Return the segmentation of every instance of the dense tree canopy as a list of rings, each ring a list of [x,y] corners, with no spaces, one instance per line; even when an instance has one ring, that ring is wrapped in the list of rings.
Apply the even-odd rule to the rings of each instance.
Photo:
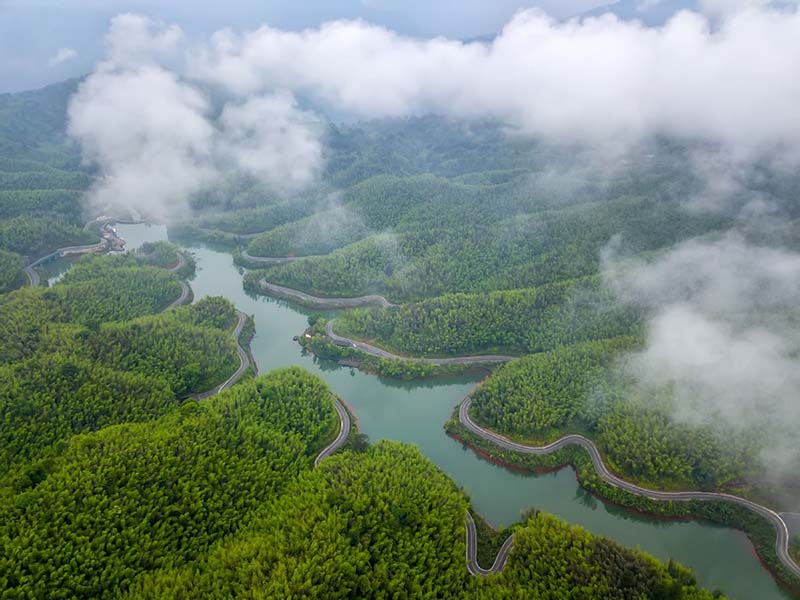
[[[484,580],[468,576],[465,566],[465,542],[464,531],[466,500],[453,484],[415,449],[396,443],[382,442],[364,454],[345,454],[329,459],[316,470],[303,475],[281,495],[266,502],[258,519],[231,540],[218,544],[199,564],[161,571],[142,580],[127,598],[219,598],[242,597],[285,598],[524,598],[544,599],[578,598],[617,599],[628,598],[711,599],[712,595],[697,589],[691,572],[671,562],[667,567],[641,552],[631,551],[545,515],[535,515],[515,531],[515,548],[502,575]]]

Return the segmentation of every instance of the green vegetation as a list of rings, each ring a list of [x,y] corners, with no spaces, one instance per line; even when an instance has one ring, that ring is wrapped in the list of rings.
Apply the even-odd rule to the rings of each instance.
[[[398,308],[362,309],[344,313],[336,322],[336,332],[358,338],[376,340],[379,344],[413,356],[466,355],[499,352],[540,352],[586,340],[610,338],[637,332],[639,323],[636,313],[617,303],[595,278],[552,284],[538,288],[485,294],[451,294],[418,303],[406,304]]]
[[[512,528],[506,527],[496,530],[491,527],[481,516],[473,510],[471,513],[476,526],[477,538],[477,556],[478,564],[484,568],[488,569],[492,567],[499,551],[509,536],[513,534]]]
[[[613,238],[618,237],[621,249],[630,252],[653,251],[693,236],[727,227],[731,223],[723,217],[685,211],[674,201],[624,197],[610,202],[563,207],[559,210],[543,210],[524,196],[516,208],[506,205],[508,190],[496,190],[499,199],[482,199],[471,207],[461,195],[454,194],[449,210],[422,196],[419,205],[424,214],[406,213],[402,224],[383,229],[371,229],[384,232],[357,241],[347,238],[348,244],[325,257],[308,258],[270,268],[267,274],[270,281],[324,295],[358,295],[368,292],[379,292],[400,300],[413,300],[454,292],[482,292],[532,287],[594,274],[600,269],[600,252]],[[282,239],[267,247],[250,248],[252,254],[283,256],[290,251],[297,255],[313,254],[331,250],[340,244],[332,239],[362,222],[371,228],[366,209],[346,204],[347,217],[324,226],[326,217],[323,212],[308,218],[304,224],[284,226],[265,235],[262,239]],[[388,201],[374,205],[394,211],[401,204]],[[283,239],[294,227],[303,232],[294,239]],[[392,220],[375,217],[376,227]],[[312,246],[301,246],[298,240],[307,239]],[[481,215],[487,209],[497,211],[496,215]]]
[[[507,465],[535,472],[571,466],[575,469],[580,484],[591,493],[609,500],[615,504],[645,513],[676,518],[695,518],[709,521],[744,531],[753,543],[760,558],[778,579],[796,588],[800,585],[800,580],[784,567],[778,558],[775,549],[775,529],[770,523],[743,507],[722,502],[706,502],[702,501],[680,502],[654,500],[628,492],[604,482],[596,473],[588,453],[575,446],[569,446],[556,452],[545,455],[522,454],[504,449],[473,434],[459,423],[456,412],[446,426],[447,433],[473,448]]]
[[[500,367],[474,392],[471,410],[477,421],[505,435],[538,443],[553,441],[566,433],[579,432],[593,438],[603,452],[611,468],[630,479],[660,488],[683,487],[706,489],[734,488],[743,492],[745,475],[754,473],[758,466],[758,442],[751,435],[725,435],[725,431],[676,422],[671,417],[670,390],[638,389],[625,375],[625,369],[619,362],[627,351],[635,348],[639,342],[636,338],[615,338],[562,347],[549,352],[528,356]]]
[[[126,322],[102,324],[96,329],[86,328],[74,323],[53,323],[42,334],[43,343],[40,350],[29,349],[31,355],[0,367],[0,377],[9,383],[0,390],[0,412],[5,415],[0,428],[0,473],[7,472],[12,464],[31,459],[52,450],[53,445],[76,433],[93,431],[111,424],[149,420],[169,411],[188,393],[203,391],[226,379],[238,366],[236,350],[229,333],[237,319],[230,302],[217,298],[206,298],[194,305],[180,308],[165,314],[144,317]]]
[[[150,579],[132,596],[155,598],[185,597],[224,598],[254,593],[266,598],[393,598],[451,597],[461,589],[466,578],[464,528],[465,500],[454,484],[415,449],[395,443],[384,442],[365,453],[334,455],[312,472],[302,476],[281,498],[267,499],[256,522],[235,539],[216,547],[198,567],[167,571]]]
[[[192,275],[193,261],[174,273],[176,248],[160,242],[135,255],[83,258],[54,288],[21,289],[0,295],[0,414],[0,587],[3,598],[218,597],[707,598],[688,573],[536,513],[516,529],[517,547],[502,575],[484,580],[468,576],[464,562],[464,515],[468,501],[452,482],[414,449],[386,441],[371,449],[355,430],[347,444],[356,451],[337,454],[312,471],[315,453],[335,436],[338,424],[327,385],[296,367],[249,380],[201,404],[188,397],[225,379],[238,363],[230,331],[237,319],[230,303],[214,298],[158,315],[181,291],[180,278]],[[260,277],[322,295],[382,294],[412,304],[390,310],[355,311],[341,318],[341,328],[412,354],[437,355],[489,352],[540,353],[506,367],[477,393],[475,405],[516,436],[547,436],[575,426],[598,438],[613,467],[642,479],[693,481],[712,486],[733,484],[746,463],[734,461],[703,432],[669,422],[662,395],[652,404],[626,393],[625,382],[604,377],[616,355],[638,343],[640,315],[613,303],[597,283],[601,251],[610,243],[630,254],[658,251],[684,239],[729,227],[731,218],[683,210],[681,202],[700,189],[687,168],[692,150],[658,142],[613,176],[582,166],[570,149],[507,137],[497,125],[426,118],[329,127],[326,181],[299,198],[280,198],[250,178],[235,174],[189,200],[196,214],[171,232],[244,248],[255,254],[307,256],[248,276],[249,287]],[[63,144],[66,104],[77,80],[33,92],[0,96],[0,292],[21,285],[23,257],[97,239],[84,229],[80,200],[94,175],[81,169],[77,149]],[[618,503],[661,514],[698,516],[747,529],[766,562],[781,575],[771,529],[751,514],[726,505],[656,503],[609,488],[595,477],[587,457],[573,447],[548,458],[499,456],[530,468],[574,464],[585,487]],[[360,361],[363,368],[399,377],[420,377],[462,369],[366,357],[316,335],[303,343],[321,355]],[[479,518],[481,562],[490,563],[503,534],[489,535]],[[572,169],[568,182],[551,175],[566,164]],[[739,439],[738,456],[754,455],[753,447]],[[515,413],[505,412],[499,399],[507,396]],[[625,447],[635,448],[637,458],[626,462]],[[450,430],[481,446],[451,422]],[[241,338],[253,335],[250,321]]]
[[[157,268],[129,266],[130,259],[122,257],[87,257],[78,262],[60,283],[51,288],[26,288],[0,296],[0,308],[4,317],[0,322],[0,364],[17,361],[31,356],[40,349],[56,350],[73,338],[81,325],[95,331],[105,321],[122,321],[159,312],[181,293],[178,275]]]
[[[800,535],[795,535],[792,539],[790,545],[790,553],[796,562],[800,562]]]
[[[80,245],[97,242],[97,236],[82,230],[81,196],[91,183],[91,176],[79,170],[80,158],[76,148],[63,143],[68,97],[75,89],[77,81],[71,80],[35,91],[18,94],[0,94],[0,293],[19,287],[27,281],[21,270],[25,262],[63,246]]]
[[[501,432],[529,439],[549,439],[557,436],[566,428],[580,428],[592,419],[592,410],[596,407],[589,401],[611,392],[600,387],[607,382],[607,371],[620,352],[634,348],[640,342],[635,338],[623,337],[582,343],[528,356],[511,362],[497,369],[494,375],[486,379],[472,395],[472,410],[478,420]]]
[[[52,293],[62,298],[73,319],[82,323],[101,322],[130,319],[143,314],[151,314],[162,310],[181,294],[178,274],[155,268],[144,268],[135,265],[135,261],[125,256],[114,256],[108,257],[88,256],[74,265],[58,284],[52,288]]]
[[[98,241],[98,236],[85,231],[81,228],[49,217],[34,217],[21,216],[0,221],[0,248],[23,255],[37,257],[55,249],[66,246],[91,244]]]
[[[356,348],[340,346],[334,343],[323,332],[317,332],[309,338],[301,337],[300,344],[319,358],[337,361],[344,366],[350,366],[370,373],[402,380],[411,380],[432,377],[461,374],[482,371],[489,371],[495,367],[497,363],[482,363],[435,365],[419,361],[397,360],[380,358],[364,353]]]
[[[21,255],[0,249],[0,293],[7,291],[16,285],[20,277],[20,272],[24,265]]]
[[[179,277],[186,279],[192,277],[195,273],[196,265],[194,259],[185,251],[179,252],[177,246],[164,241],[148,242],[141,245],[134,255],[138,264],[155,266],[167,269],[173,269],[178,265],[182,258],[184,262],[183,266],[175,270]]]
[[[127,598],[228,598],[236,596],[278,598],[551,598],[713,598],[709,593],[698,591],[690,572],[674,564],[665,567],[643,553],[624,550],[617,545],[543,515],[536,515],[516,531],[520,550],[513,553],[505,572],[498,577],[484,580],[466,575],[464,524],[467,503],[454,484],[415,449],[397,443],[382,442],[365,453],[335,455],[312,472],[304,474],[282,496],[266,501],[257,520],[233,538],[216,546],[207,557],[195,565],[164,570],[146,578],[131,591]]]
[[[568,525],[548,515],[534,514],[519,528],[515,530],[514,547],[511,559],[495,584],[500,590],[490,590],[487,596],[493,598],[511,598],[528,597],[554,600],[592,598],[711,599],[719,596],[697,588],[695,577],[691,571],[671,561],[665,566],[650,556],[639,551],[625,549],[605,538],[596,537],[579,527]]]
[[[313,463],[312,457],[337,423],[326,385],[296,367],[275,372],[229,390],[202,404],[191,403],[151,423],[118,425],[71,439],[62,454],[38,467],[36,485],[9,490],[0,497],[0,583],[6,597],[62,597],[107,598],[116,597],[148,572],[182,565],[203,555],[211,545],[237,530],[257,508]]]

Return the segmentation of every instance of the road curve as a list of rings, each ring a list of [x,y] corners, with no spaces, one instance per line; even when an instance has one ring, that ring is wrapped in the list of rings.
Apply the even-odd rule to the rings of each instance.
[[[379,358],[403,361],[408,361],[422,363],[439,366],[454,364],[472,364],[495,363],[504,363],[515,359],[516,357],[501,355],[485,355],[467,356],[443,358],[413,358],[394,354],[373,345],[337,335],[333,331],[333,320],[329,320],[326,325],[326,334],[336,343],[340,345],[346,345],[357,349],[365,353]]]
[[[38,273],[34,268],[51,258],[60,257],[69,255],[80,254],[105,250],[109,243],[106,239],[101,239],[98,243],[80,246],[72,246],[60,248],[43,256],[36,258],[23,268],[31,286],[35,287],[39,285],[41,281]]]
[[[279,265],[293,262],[304,257],[268,257],[252,256],[247,250],[241,251],[241,257],[246,261],[255,264],[272,266],[273,265]]]
[[[719,501],[726,502],[744,507],[769,521],[776,528],[776,553],[781,563],[795,576],[800,577],[800,568],[789,555],[789,532],[787,524],[781,516],[773,510],[741,497],[723,493],[693,491],[679,492],[666,492],[648,489],[630,483],[611,473],[604,463],[597,447],[591,440],[579,435],[567,435],[552,443],[544,446],[530,446],[517,443],[477,425],[470,417],[469,410],[472,398],[468,395],[459,407],[459,420],[464,427],[474,434],[503,448],[525,454],[546,455],[571,445],[579,446],[588,452],[596,472],[607,483],[631,493],[655,500],[676,501]]]
[[[474,520],[470,512],[466,512],[466,556],[469,573],[475,576],[486,576],[499,573],[504,567],[510,554],[513,544],[513,535],[509,536],[502,545],[490,569],[485,569],[479,565],[477,558],[477,532]]]
[[[167,306],[165,310],[178,307],[188,303],[192,292],[191,289],[184,280],[180,280],[179,282],[181,286],[181,293],[179,297]],[[175,265],[166,269],[173,272],[182,268],[186,263],[186,259],[182,252],[177,252],[178,260]],[[238,339],[238,334],[235,338]]]
[[[224,382],[212,389],[192,396],[195,400],[204,400],[222,391],[235,383],[242,377],[250,365],[250,360],[249,356],[239,343],[239,338],[243,328],[247,320],[247,315],[236,309],[238,320],[232,334],[233,338],[236,344],[237,353],[240,364],[236,371]]]
[[[180,283],[181,289],[181,293],[179,297],[167,306],[165,310],[178,307],[188,303],[191,293],[191,289],[185,281],[181,280]]]
[[[100,240],[96,243],[87,245],[63,247],[55,250],[30,262],[27,266],[24,267],[24,271],[28,278],[31,286],[36,288],[40,283],[40,277],[35,267],[52,257],[61,257],[69,255],[100,251],[107,249],[110,243],[106,238],[101,235],[104,226],[114,222],[127,223],[136,223],[132,221],[125,221],[110,217],[100,217],[87,222],[84,226],[84,231],[90,231],[94,226],[98,227],[98,235],[100,235]]]
[[[468,510],[466,516],[466,554],[467,566],[469,573],[475,576],[485,576],[498,573],[503,569],[509,557],[513,544],[513,535],[509,536],[502,545],[491,568],[487,570],[480,566],[477,559],[477,530],[472,516]],[[317,455],[314,462],[315,467],[345,444],[350,434],[351,423],[349,414],[339,399],[333,395],[334,407],[339,417],[340,423],[339,433],[334,440]]]
[[[29,281],[30,287],[36,287],[40,285],[40,277],[38,273],[32,265],[28,265],[24,267],[24,271]]]
[[[354,308],[368,306],[378,306],[385,307],[398,306],[391,303],[385,298],[379,295],[368,295],[359,297],[341,298],[329,298],[319,297],[297,290],[269,282],[265,279],[260,280],[260,287],[272,295],[299,303],[313,308],[326,309],[335,309]]]
[[[332,454],[342,446],[348,439],[351,427],[350,416],[339,399],[332,395],[334,400],[334,407],[339,417],[340,423],[340,428],[337,436],[334,441],[322,450],[315,459],[314,464],[315,468],[323,460]]]

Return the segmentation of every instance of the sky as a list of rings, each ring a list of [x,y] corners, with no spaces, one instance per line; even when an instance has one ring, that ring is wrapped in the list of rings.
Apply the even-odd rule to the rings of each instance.
[[[222,28],[253,29],[265,24],[282,29],[295,30],[318,26],[325,21],[360,18],[410,36],[421,37],[441,36],[463,39],[495,35],[519,10],[538,6],[560,20],[595,9],[605,10],[610,4],[624,16],[661,21],[677,9],[695,3],[691,0],[494,0],[302,0],[228,0],[224,2],[198,2],[194,0],[0,0],[0,93],[32,89],[61,80],[90,72],[93,66],[103,55],[103,38],[113,15],[125,12],[136,12],[167,23],[179,25],[189,38],[202,38]]]

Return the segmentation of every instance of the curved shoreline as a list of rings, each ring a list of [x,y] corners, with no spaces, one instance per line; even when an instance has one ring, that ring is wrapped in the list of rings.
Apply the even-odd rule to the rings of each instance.
[[[137,222],[108,217],[99,217],[89,221],[84,225],[83,230],[89,232],[94,225],[98,227],[97,235],[100,239],[97,243],[77,246],[71,246],[59,248],[45,255],[35,259],[22,268],[28,278],[31,288],[40,285],[41,279],[35,267],[52,258],[62,258],[71,255],[99,252],[106,250],[121,239],[112,231],[107,231],[108,237],[103,235],[104,228],[113,223],[128,223],[133,224]]]
[[[397,355],[370,344],[338,335],[333,332],[333,320],[329,320],[326,325],[326,334],[337,344],[350,346],[370,355],[384,359],[423,363],[438,366],[457,364],[503,363],[519,358],[506,355],[478,355],[441,358],[416,358]]]
[[[576,445],[586,450],[590,456],[595,470],[606,483],[633,494],[643,496],[656,501],[723,501],[743,507],[763,518],[773,525],[776,531],[775,549],[778,560],[793,575],[800,578],[800,568],[789,553],[790,538],[788,525],[780,514],[754,502],[731,494],[695,491],[679,492],[666,492],[647,489],[628,482],[612,474],[607,468],[595,444],[589,439],[579,435],[567,435],[546,446],[528,446],[514,442],[500,435],[484,429],[472,421],[468,413],[472,395],[466,397],[459,407],[459,420],[466,429],[485,440],[507,449],[525,454],[544,455],[555,452],[567,446]],[[475,356],[434,359],[415,358],[396,355],[372,345],[334,334],[331,320],[326,325],[326,333],[335,343],[344,344],[376,357],[395,360],[424,362],[432,365],[465,364],[484,362],[507,362],[518,357],[496,355],[490,356]],[[469,569],[471,574],[485,575],[493,572],[496,564],[501,571],[506,561],[505,557],[499,564],[503,550],[509,552],[513,543],[511,535],[505,542],[491,570],[482,569],[475,561],[473,566],[469,554],[469,525],[470,517],[467,523]],[[273,289],[293,300],[327,301],[302,292],[274,284],[262,279],[260,283],[262,288]],[[335,299],[359,303],[336,308],[347,308],[365,305],[365,301],[378,299],[387,305],[392,306],[383,296],[366,296],[346,299]]]
[[[505,567],[513,546],[513,535],[509,536],[502,545],[490,569],[485,569],[479,565],[477,558],[477,530],[471,513],[467,510],[465,523],[466,533],[466,559],[468,572],[474,576],[485,576],[498,573]],[[314,461],[314,467],[318,466],[323,460],[335,452],[345,444],[351,431],[351,420],[348,412],[339,398],[332,394],[335,409],[339,417],[340,425],[339,432],[334,440],[327,446],[320,451]]]
[[[278,265],[290,263],[304,257],[263,257],[250,255],[246,249],[240,253],[242,258],[243,259],[248,262],[261,265]]]
[[[418,358],[398,355],[368,343],[338,335],[333,332],[333,321],[329,320],[326,325],[326,334],[335,344],[350,346],[372,356],[383,359],[422,363],[437,366],[442,366],[456,364],[468,365],[472,364],[501,363],[509,362],[520,357],[505,355],[474,355],[440,358]],[[315,296],[302,291],[272,283],[262,278],[259,282],[260,287],[275,296],[307,306],[323,309],[338,309],[357,308],[366,306],[395,307],[399,306],[388,301],[385,297],[378,295],[369,295],[356,297],[326,298]]]
[[[384,297],[379,295],[369,295],[357,297],[335,297],[327,298],[315,296],[302,291],[272,283],[262,278],[259,282],[260,287],[276,297],[293,301],[312,308],[327,309],[335,309],[354,308],[366,306],[392,307],[397,305],[390,302]]]
[[[472,398],[469,394],[459,406],[459,421],[467,430],[481,438],[503,448],[524,454],[541,455],[549,454],[571,445],[578,446],[587,451],[592,461],[594,469],[604,482],[630,493],[659,501],[722,501],[743,507],[767,520],[775,527],[776,533],[775,551],[780,562],[791,573],[800,578],[800,567],[794,561],[789,553],[789,537],[788,526],[780,514],[755,502],[730,494],[711,492],[690,491],[682,492],[666,492],[644,488],[628,482],[611,473],[606,466],[596,445],[590,439],[574,434],[567,435],[552,443],[545,446],[530,446],[514,442],[505,437],[480,427],[470,418],[469,409]]]

